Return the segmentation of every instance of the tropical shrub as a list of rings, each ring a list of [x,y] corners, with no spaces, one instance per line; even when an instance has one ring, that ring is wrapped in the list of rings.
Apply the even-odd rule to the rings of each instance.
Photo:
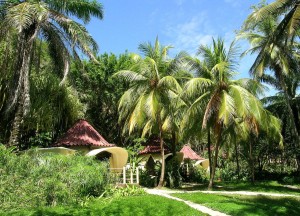
[[[181,176],[179,171],[180,169],[180,164],[177,159],[178,158],[172,158],[171,160],[167,161],[166,166],[166,179],[167,187],[173,188],[177,188],[181,186],[182,186],[182,176]]]
[[[158,176],[158,172],[157,175],[151,175],[147,169],[145,170],[141,170],[140,173],[140,185],[142,186],[151,188],[156,186],[157,184]]]
[[[191,172],[190,179],[192,182],[201,183],[207,183],[209,179],[209,173],[204,169],[200,166],[196,166],[194,167],[193,167]]]
[[[7,209],[15,209],[27,207],[52,206],[68,204],[79,204],[83,202],[89,197],[94,197],[99,196],[104,193],[106,187],[109,181],[109,175],[107,167],[107,163],[97,161],[92,158],[77,155],[67,156],[50,154],[26,153],[19,155],[14,154],[10,149],[6,149],[4,146],[0,146],[0,208],[4,210]]]
[[[108,187],[106,191],[106,196],[116,198],[124,197],[129,196],[134,196],[145,195],[146,193],[143,188],[139,187],[140,186],[131,185],[127,185],[124,187],[120,187],[116,186]]]

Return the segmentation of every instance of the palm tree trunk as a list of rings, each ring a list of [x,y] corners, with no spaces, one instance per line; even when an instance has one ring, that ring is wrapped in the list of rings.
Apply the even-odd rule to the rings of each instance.
[[[208,127],[207,137],[208,143],[208,151],[209,163],[209,167],[210,177],[211,179],[212,171],[212,163],[211,148],[211,140],[210,131],[210,127]]]
[[[176,154],[177,139],[177,136],[175,131],[176,130],[172,131],[172,153],[174,157]]]
[[[299,119],[294,115],[291,104],[291,99],[289,94],[288,93],[288,89],[286,83],[282,74],[280,68],[277,68],[275,69],[280,82],[281,87],[284,93],[284,98],[287,106],[288,114],[288,115],[291,120],[291,124],[292,133],[294,137],[298,148],[300,148],[300,139],[299,134],[297,128],[297,122]],[[300,158],[299,152],[296,156],[297,165],[298,167],[297,169],[300,173],[300,162],[299,160],[299,164],[297,159]]]
[[[292,131],[296,139],[298,145],[300,146],[300,142],[299,133],[298,133],[296,125],[297,125],[296,121],[298,121],[298,120],[294,114],[292,108],[290,95],[288,93],[288,89],[286,83],[284,79],[284,77],[281,71],[280,66],[276,66],[275,71],[276,74],[278,78],[282,89],[284,94],[284,98],[287,106],[288,112],[289,117],[293,120],[291,121],[292,125]]]
[[[221,139],[222,125],[217,126],[219,127],[218,135],[216,144],[215,148],[214,161],[212,165],[213,165],[212,168],[212,174],[211,174],[209,183],[208,190],[211,190],[213,188],[215,173],[216,173],[217,161]]]
[[[236,159],[237,170],[236,171],[238,176],[238,180],[240,177],[240,173],[239,158],[237,146],[237,143],[235,133],[234,136],[233,135],[235,149]]]
[[[161,170],[160,179],[157,187],[159,188],[163,187],[164,183],[165,169],[165,164],[164,151],[163,134],[162,126],[160,117],[158,117],[159,131],[160,144],[161,154],[161,161],[162,159],[161,166]]]
[[[24,32],[25,36],[19,38],[24,38],[25,40],[24,44],[23,51],[22,55],[19,55],[23,58],[17,62],[21,62],[21,66],[19,70],[20,71],[16,73],[21,77],[17,78],[19,79],[19,84],[17,84],[21,86],[18,87],[20,92],[15,95],[15,99],[17,100],[16,111],[10,135],[8,146],[15,146],[20,148],[19,141],[20,127],[23,120],[24,116],[28,113],[30,105],[29,78],[30,65],[31,59],[31,55],[33,44],[33,38],[32,38],[35,32],[31,28],[29,32]]]
[[[19,148],[19,138],[20,126],[22,121],[23,115],[23,104],[21,102],[17,104],[17,106],[16,111],[13,123],[8,144],[8,147],[12,147],[13,146]]]
[[[249,146],[249,158],[250,162],[251,176],[251,183],[254,184],[255,180],[254,165],[253,154],[253,150],[252,139],[250,139]]]

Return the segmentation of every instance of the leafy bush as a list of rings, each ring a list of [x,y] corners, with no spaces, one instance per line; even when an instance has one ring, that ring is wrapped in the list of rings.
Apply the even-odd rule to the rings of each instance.
[[[77,155],[69,156],[45,154],[41,155],[37,153],[26,153],[19,155],[14,154],[3,146],[0,146],[0,180],[1,184],[0,191],[0,209],[6,209],[45,206],[52,206],[64,204],[77,204],[85,201],[88,197],[95,196],[100,196],[104,191],[109,181],[109,175],[107,169],[107,163],[97,161],[92,158]]]
[[[209,179],[209,174],[203,167],[199,166],[196,166],[192,168],[192,172],[190,177],[192,182],[203,183],[207,183]]]
[[[180,163],[178,162],[177,158],[173,157],[171,160],[167,161],[166,166],[166,179],[167,187],[173,188],[177,188],[182,186],[182,176],[181,176],[179,171],[180,167]]]
[[[146,193],[143,188],[139,187],[140,186],[131,185],[127,185],[124,187],[120,187],[116,186],[107,188],[106,192],[106,196],[116,198],[122,197],[133,196],[145,195]]]
[[[185,165],[182,166],[180,170],[184,180],[184,182],[203,183],[207,183],[209,178],[209,174],[206,169],[199,165],[200,166],[194,166],[193,162],[189,161],[187,161],[186,160]]]
[[[147,168],[146,170],[141,170],[140,173],[140,185],[142,185],[142,186],[151,188],[157,186],[158,179],[158,175],[152,175],[148,172]]]

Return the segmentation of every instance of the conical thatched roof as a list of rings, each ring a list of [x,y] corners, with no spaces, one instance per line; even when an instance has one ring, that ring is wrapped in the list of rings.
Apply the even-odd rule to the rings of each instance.
[[[145,146],[144,149],[143,149],[137,154],[141,155],[144,154],[159,153],[161,152],[161,150],[160,146],[155,146],[151,145],[153,146],[147,145],[149,146]],[[170,153],[170,150],[166,147],[165,146],[164,151],[165,154]]]
[[[184,155],[184,159],[197,160],[202,160],[205,158],[202,158],[195,152],[189,147],[191,146],[185,145],[184,145],[182,149],[179,151],[182,152]]]
[[[145,145],[143,149],[137,153],[140,155],[145,154],[161,153],[159,152],[161,152],[160,144],[160,142],[159,138],[156,137],[152,138],[148,139],[148,140]],[[164,152],[165,154],[170,153],[170,150],[165,145]]]
[[[54,146],[87,146],[106,147],[111,147],[116,145],[112,144],[111,144],[106,141],[87,121],[83,120],[79,120],[75,125],[68,130],[60,139],[58,139]]]

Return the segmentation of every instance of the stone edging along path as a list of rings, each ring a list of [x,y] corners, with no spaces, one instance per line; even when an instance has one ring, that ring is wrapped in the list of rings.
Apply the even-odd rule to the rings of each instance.
[[[194,193],[201,192],[199,193],[218,194],[229,194],[256,196],[260,196],[258,195],[264,196],[285,197],[295,197],[300,198],[300,196],[299,195],[287,194],[271,193],[265,192],[261,192],[241,191],[203,191],[199,190],[195,191],[185,191],[171,190],[151,189],[145,189],[146,192],[150,194],[162,196],[171,199],[183,202],[189,206],[203,213],[213,216],[229,216],[225,214],[211,209],[205,206],[188,201],[175,197],[171,196],[171,194],[176,193]]]

